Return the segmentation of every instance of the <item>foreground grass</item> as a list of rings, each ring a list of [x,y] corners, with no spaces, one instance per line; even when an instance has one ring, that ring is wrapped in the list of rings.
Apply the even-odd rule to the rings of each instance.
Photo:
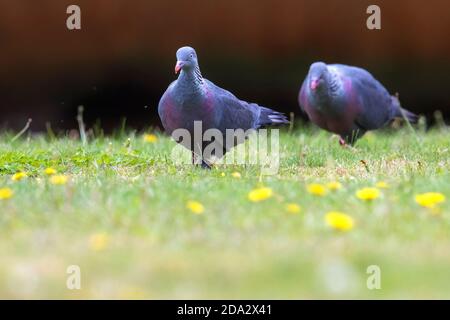
[[[0,136],[0,188],[7,187],[15,191],[12,199],[0,200],[0,297],[9,298],[450,298],[450,207],[448,199],[438,215],[417,205],[413,199],[416,194],[429,191],[441,192],[450,199],[450,132],[444,129],[413,134],[408,130],[370,134],[359,142],[354,150],[341,148],[329,134],[309,129],[281,134],[281,165],[278,176],[260,176],[258,168],[233,166],[220,167],[207,171],[189,166],[175,166],[169,159],[174,142],[161,134],[155,143],[146,142],[139,136],[97,139],[84,146],[79,142],[65,138],[50,141],[47,137],[33,137],[12,142],[9,135]],[[347,232],[332,231],[324,222],[324,215],[331,210],[343,211],[355,219],[355,227]],[[373,186],[382,180],[391,187],[383,190],[381,198],[367,203],[354,195],[359,188]],[[325,183],[338,180],[344,188],[319,198],[306,192],[308,183]],[[381,267],[381,290],[368,290],[366,269],[370,264]],[[247,199],[248,192],[261,185],[272,188],[274,197],[255,204]],[[78,265],[81,269],[81,290],[67,290],[68,265]],[[50,166],[69,177],[66,185],[53,185],[42,171]],[[205,209],[203,214],[195,215],[185,207],[188,200],[201,201]],[[303,209],[297,214],[287,213],[285,203],[297,203]],[[14,183],[10,176],[19,171],[26,171],[30,177]],[[241,178],[232,177],[232,172],[240,172]]]

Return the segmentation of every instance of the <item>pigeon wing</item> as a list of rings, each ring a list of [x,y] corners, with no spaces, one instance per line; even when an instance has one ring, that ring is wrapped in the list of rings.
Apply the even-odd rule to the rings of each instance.
[[[338,71],[351,79],[352,85],[352,90],[355,90],[356,96],[360,99],[360,103],[363,109],[355,119],[355,124],[362,129],[367,130],[377,129],[383,126],[391,119],[394,112],[392,102],[392,98],[384,86],[367,71],[361,68],[342,65],[335,65]]]
[[[230,92],[220,87],[209,81],[207,81],[208,86],[213,94],[215,102],[215,107],[220,109],[220,119],[217,128],[223,132],[227,129],[242,129],[247,130],[252,128],[256,128],[256,124],[260,113],[260,107],[256,104],[246,102],[239,99]]]

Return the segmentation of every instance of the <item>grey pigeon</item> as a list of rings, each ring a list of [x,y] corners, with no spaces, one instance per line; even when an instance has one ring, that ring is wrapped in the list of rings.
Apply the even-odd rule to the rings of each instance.
[[[166,132],[171,135],[178,129],[186,129],[193,137],[194,133],[194,121],[201,121],[202,132],[211,129],[218,129],[222,135],[223,143],[220,147],[223,154],[213,155],[218,157],[222,156],[230,149],[229,145],[233,146],[244,141],[246,138],[234,141],[227,141],[226,129],[242,129],[246,131],[250,129],[258,129],[262,127],[288,123],[287,119],[283,114],[261,106],[241,100],[228,91],[221,88],[203,77],[200,71],[196,51],[190,47],[182,47],[176,52],[177,62],[175,68],[175,73],[180,73],[178,79],[171,83],[160,100],[158,108],[159,115]],[[178,138],[177,142],[181,144],[193,152],[193,160],[200,158],[197,162],[207,169],[210,165],[211,160],[209,155],[205,156],[203,152],[208,143],[192,139],[191,141],[181,141]]]
[[[328,65],[322,62],[316,62],[311,65],[309,72],[301,87],[298,99],[301,109],[308,115],[310,120],[321,128],[340,135],[340,144],[352,144],[367,131],[378,129],[388,124],[395,118],[407,118],[412,124],[417,122],[418,116],[402,108],[397,96],[391,96],[384,86],[367,71],[361,68],[339,64],[332,64]]]

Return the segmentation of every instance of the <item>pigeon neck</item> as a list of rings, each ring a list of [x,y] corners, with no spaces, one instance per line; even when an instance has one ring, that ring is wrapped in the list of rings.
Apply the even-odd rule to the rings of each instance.
[[[328,87],[325,87],[321,89],[316,91],[313,95],[313,99],[317,102],[316,103],[317,108],[321,109],[328,105],[330,100],[330,97]]]
[[[178,79],[178,83],[185,86],[193,86],[198,89],[200,89],[204,82],[203,78],[201,74],[199,66],[198,65],[192,70],[183,70],[180,74],[179,78]]]
[[[335,98],[339,96],[339,92],[341,87],[341,84],[339,80],[337,75],[330,73],[328,79],[327,77],[326,82],[324,86],[317,89],[315,93],[315,97],[318,102],[322,105],[326,105],[332,101]]]
[[[341,114],[345,111],[342,107],[343,105],[343,85],[341,81],[339,76],[334,74],[330,74],[330,76],[327,80],[326,85],[325,85],[314,93],[312,97],[313,101],[313,106],[319,111],[323,113],[336,115]]]
[[[330,78],[324,86],[313,93],[313,98],[315,101],[316,108],[325,112],[332,111],[337,98],[339,100],[340,83],[334,77],[330,77]]]
[[[341,83],[337,74],[332,73],[331,72],[330,77],[328,84],[328,89],[330,96],[337,96],[341,88]]]

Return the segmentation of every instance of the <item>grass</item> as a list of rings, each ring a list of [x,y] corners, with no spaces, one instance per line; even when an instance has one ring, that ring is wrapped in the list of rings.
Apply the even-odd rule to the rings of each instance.
[[[450,298],[450,182],[450,131],[444,128],[413,134],[409,129],[371,133],[359,141],[355,149],[344,149],[327,133],[310,127],[281,133],[281,166],[278,175],[261,177],[257,168],[232,166],[203,170],[190,166],[174,166],[169,158],[174,142],[161,134],[155,143],[145,142],[140,135],[132,134],[108,138],[91,139],[87,145],[66,137],[52,138],[37,136],[12,140],[13,135],[0,135],[0,187],[10,187],[14,192],[12,199],[0,200],[0,298],[9,298],[288,298]],[[355,227],[347,232],[332,231],[324,222],[324,215],[331,210],[343,211],[355,219]],[[428,191],[441,192],[448,198],[437,215],[415,203],[414,195]],[[391,188],[382,190],[382,197],[369,203],[358,199],[354,193],[360,188],[374,185],[380,181],[388,183]],[[344,187],[319,198],[306,192],[306,184],[339,181]],[[68,290],[66,285],[68,265],[78,265],[81,270],[81,290]],[[259,203],[250,202],[247,197],[249,191],[261,185],[272,188],[274,197]],[[377,264],[381,270],[381,290],[367,290],[367,268]],[[70,177],[66,185],[52,185],[42,171],[50,166]],[[185,207],[188,200],[200,201],[206,209],[202,215],[193,214]],[[299,214],[287,213],[285,203],[297,203],[303,208]],[[18,182],[11,181],[11,174],[25,170],[30,177]],[[241,172],[241,178],[231,177],[234,171]]]

